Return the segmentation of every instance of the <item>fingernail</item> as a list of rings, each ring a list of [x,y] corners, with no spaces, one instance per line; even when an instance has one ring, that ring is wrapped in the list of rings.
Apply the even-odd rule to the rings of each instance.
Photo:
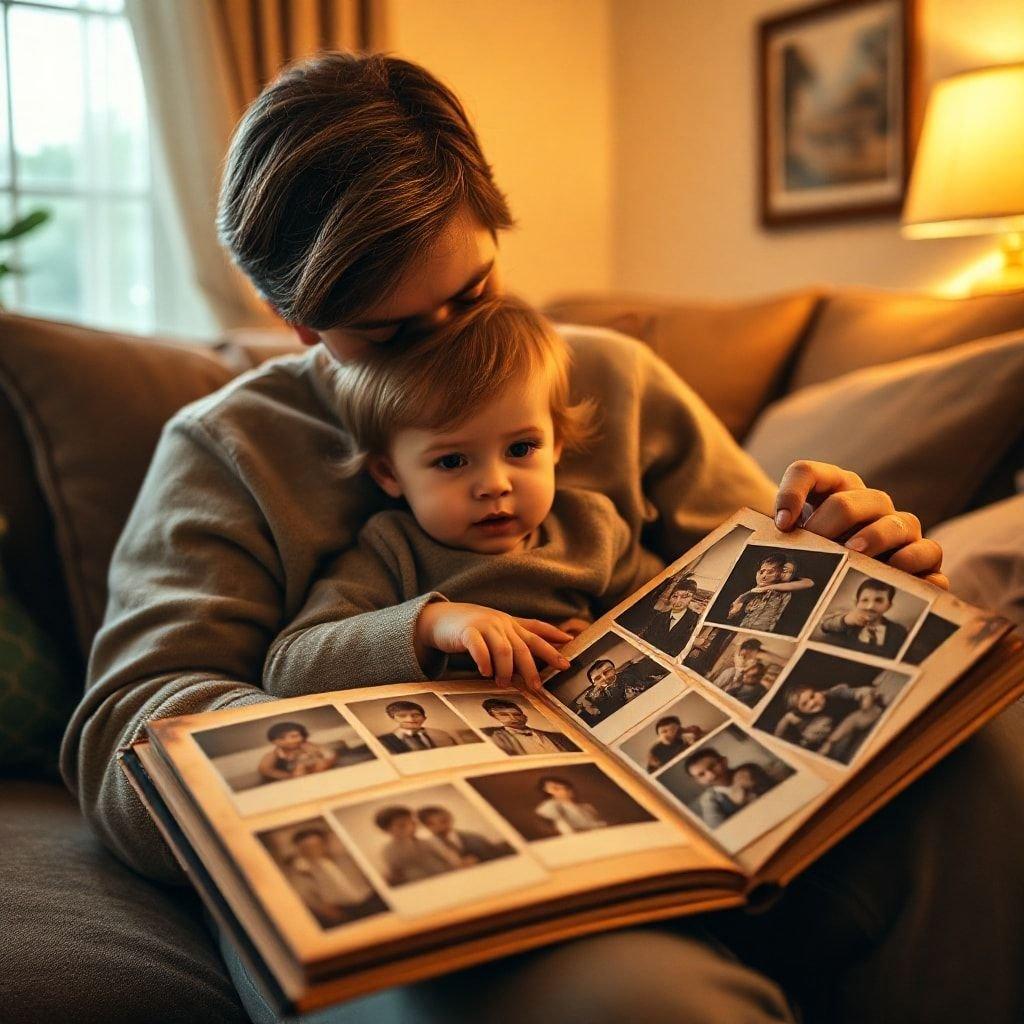
[[[786,509],[781,509],[776,513],[775,520],[776,526],[781,530],[786,530],[793,520],[792,513]]]
[[[846,542],[846,547],[851,550],[861,552],[865,550],[867,546],[865,538],[855,537]]]
[[[562,658],[560,662],[560,668],[567,669],[571,666],[571,662],[566,658]]]

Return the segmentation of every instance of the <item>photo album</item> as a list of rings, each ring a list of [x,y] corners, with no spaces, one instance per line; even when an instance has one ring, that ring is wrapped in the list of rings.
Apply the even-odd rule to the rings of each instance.
[[[1024,691],[1024,643],[1010,636],[1010,623],[909,575],[802,530],[781,534],[766,515],[744,509],[563,648],[570,667],[543,675],[541,689],[501,688],[478,676],[333,691],[329,677],[307,696],[150,722],[146,736],[121,752],[122,766],[216,921],[229,933],[268,1002],[282,1013],[299,1012],[587,933],[725,907],[764,905],[813,861]]]

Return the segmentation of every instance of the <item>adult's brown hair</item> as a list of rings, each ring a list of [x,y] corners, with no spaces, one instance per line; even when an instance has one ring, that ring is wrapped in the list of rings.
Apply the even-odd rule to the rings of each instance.
[[[492,233],[512,226],[512,218],[465,112],[455,95],[422,67],[397,57],[333,52],[291,65],[257,97],[238,125],[230,147],[221,188],[218,216],[219,236],[239,266],[288,322],[322,330],[346,325],[391,293],[410,264],[429,250],[455,215],[465,207]]]

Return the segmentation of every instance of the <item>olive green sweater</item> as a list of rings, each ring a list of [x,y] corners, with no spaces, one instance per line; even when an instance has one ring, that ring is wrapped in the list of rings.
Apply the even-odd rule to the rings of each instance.
[[[116,751],[140,735],[151,719],[273,700],[260,685],[268,647],[299,612],[325,565],[353,542],[361,526],[388,503],[366,477],[345,478],[337,467],[348,443],[332,409],[332,358],[320,346],[303,355],[273,362],[238,378],[220,391],[180,411],[166,426],[111,563],[107,615],[93,647],[84,698],[69,723],[61,754],[62,773],[100,837],[122,859],[150,877],[181,880],[182,874],[116,762]],[[602,418],[602,436],[587,453],[562,458],[558,484],[606,494],[627,526],[631,539],[670,560],[743,504],[770,511],[774,488],[697,396],[644,346],[611,332],[569,327],[563,331],[574,352],[573,392],[596,399]],[[281,681],[284,692],[309,692],[308,680]]]

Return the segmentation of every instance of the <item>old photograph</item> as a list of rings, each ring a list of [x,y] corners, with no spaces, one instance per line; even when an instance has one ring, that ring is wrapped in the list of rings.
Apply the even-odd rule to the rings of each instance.
[[[805,650],[755,722],[756,727],[787,742],[847,766],[877,727],[888,709],[894,704],[912,678],[911,672],[881,669],[877,665],[815,650]]]
[[[843,554],[767,545],[749,545],[743,552],[708,612],[705,621],[758,632],[796,637],[800,635],[843,559]]]
[[[662,708],[617,744],[619,750],[648,773],[659,771],[727,721],[728,717],[723,711],[694,691],[689,691],[679,699]]]
[[[396,777],[392,768],[378,759],[339,709],[331,704],[257,718],[226,726],[193,732],[192,736],[231,791],[235,805],[242,814],[263,812],[320,795],[344,793]]]
[[[817,642],[890,660],[897,659],[928,606],[928,602],[892,584],[851,568],[843,576],[834,595],[822,612],[811,634],[811,639]]]
[[[697,673],[717,687],[725,694],[748,708],[753,708],[765,698],[798,647],[795,642],[778,637],[768,637],[718,626],[705,626],[701,631],[683,662],[684,666]]]
[[[618,616],[615,622],[671,658],[682,652],[692,637],[699,618],[709,601],[728,574],[753,531],[738,525],[695,559],[683,566]]]
[[[929,612],[899,660],[910,665],[919,665],[929,657],[960,628],[957,624],[934,613]]]
[[[293,889],[323,929],[334,928],[388,911],[388,907],[324,818],[316,817],[258,833],[258,837]]]
[[[571,740],[545,715],[526,698],[515,690],[443,695],[455,707],[461,715],[505,754],[512,757],[580,752],[580,748]]]
[[[573,658],[569,669],[559,672],[543,683],[546,690],[586,725],[592,728],[606,724],[626,706],[649,691],[669,675],[669,671],[629,641],[610,631]]]

